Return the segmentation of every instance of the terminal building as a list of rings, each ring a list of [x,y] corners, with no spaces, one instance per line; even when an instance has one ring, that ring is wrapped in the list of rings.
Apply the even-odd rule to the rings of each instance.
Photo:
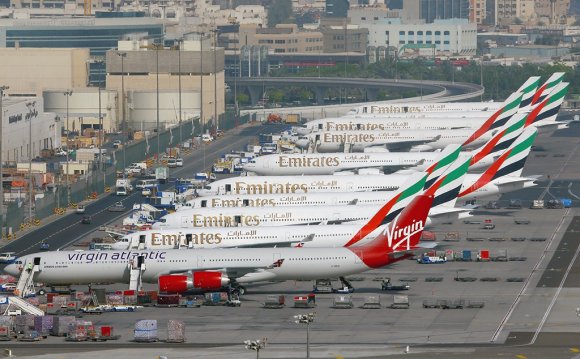
[[[46,149],[54,149],[60,147],[61,131],[60,123],[61,119],[57,114],[43,111],[44,106],[42,97],[5,97],[2,102],[2,156],[3,162],[23,162],[33,158],[41,156],[41,150]],[[32,146],[28,146],[30,142]]]

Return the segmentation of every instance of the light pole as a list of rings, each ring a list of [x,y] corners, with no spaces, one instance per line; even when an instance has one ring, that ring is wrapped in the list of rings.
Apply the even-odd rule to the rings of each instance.
[[[69,123],[69,97],[72,96],[73,91],[72,90],[68,90],[63,93],[65,95],[66,99],[66,121],[67,133],[66,138],[67,142],[66,157],[67,164],[66,165],[65,184],[67,191],[67,206],[69,206],[71,202],[70,199],[69,177],[69,150],[70,152],[69,143],[69,136],[70,132]]]
[[[263,338],[260,340],[253,340],[255,341],[249,340],[245,340],[244,342],[246,350],[247,349],[256,351],[256,358],[259,359],[259,354],[260,350],[265,348],[267,343],[267,338]]]
[[[156,55],[156,116],[157,146],[157,162],[161,161],[160,160],[160,109],[159,86],[159,48],[163,48],[163,44],[154,44]]]
[[[116,54],[121,57],[121,110],[122,108],[121,128],[122,134],[126,132],[125,107],[125,101],[124,78],[124,60],[128,54],[124,52],[117,52]],[[126,140],[124,134],[123,137],[123,178],[125,178],[126,158]],[[100,95],[99,98],[100,100]]]
[[[218,32],[217,28],[212,30],[212,31],[214,35],[214,44],[213,48],[214,58],[214,64],[213,68],[214,74],[214,115],[216,131],[216,136],[217,134],[217,130],[219,130],[219,121],[217,111],[217,41],[218,37],[217,36]]]
[[[306,324],[307,330],[306,352],[306,359],[310,359],[310,341],[309,336],[310,330],[310,326],[314,321],[316,313],[312,312],[307,314],[302,314],[294,316],[295,322],[297,324]]]
[[[200,139],[201,145],[203,148],[203,171],[205,171],[206,165],[206,156],[205,146],[203,141],[203,137],[205,124],[204,113],[203,108],[204,108],[203,85],[203,38],[205,34],[202,31],[200,34],[200,118],[201,124]]]
[[[179,104],[179,143],[180,145],[183,140],[182,135],[182,97],[181,68],[181,50],[183,43],[183,38],[178,39],[178,78],[179,96],[178,100]]]
[[[0,239],[2,239],[4,235],[4,230],[5,224],[4,217],[3,212],[4,214],[4,203],[3,180],[3,157],[2,159],[3,150],[2,146],[3,142],[3,134],[2,130],[3,126],[3,102],[4,92],[10,88],[7,86],[0,86]]]
[[[32,158],[33,154],[32,139],[32,122],[35,104],[36,104],[36,101],[33,101],[25,103],[28,109],[29,123],[29,164],[28,168],[29,176],[29,204],[28,215],[29,213],[28,219],[31,224],[32,221],[32,207],[33,187],[33,183],[31,171],[32,169]]]

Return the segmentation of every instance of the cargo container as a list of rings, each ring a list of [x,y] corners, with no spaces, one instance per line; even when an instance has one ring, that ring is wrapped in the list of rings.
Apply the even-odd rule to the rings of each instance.
[[[157,320],[140,320],[135,324],[134,335],[134,341],[139,342],[155,342],[158,340],[157,325]]]
[[[179,306],[180,296],[179,294],[159,294],[157,298],[157,306],[160,307],[175,307]]]
[[[462,260],[465,261],[472,261],[472,254],[471,250],[463,250],[462,255]]]
[[[55,318],[54,316],[53,326],[51,334],[55,336],[64,336],[68,333],[69,325],[75,321],[75,317],[73,316],[56,316]]]
[[[488,261],[490,260],[489,251],[490,250],[480,250],[478,257],[478,261]]]
[[[363,309],[380,309],[381,307],[380,296],[367,296],[363,305],[362,306]]]
[[[175,320],[168,320],[167,337],[167,342],[172,343],[181,343],[185,342],[185,325],[183,321]]]
[[[295,296],[294,299],[294,307],[297,308],[312,308],[316,306],[316,299],[315,294],[309,294],[305,296]]]
[[[409,304],[409,300],[407,295],[394,295],[393,298],[393,302],[390,307],[390,308],[395,309],[408,309],[410,305]]]

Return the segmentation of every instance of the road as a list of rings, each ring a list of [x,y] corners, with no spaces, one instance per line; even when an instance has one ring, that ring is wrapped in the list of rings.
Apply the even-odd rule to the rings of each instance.
[[[92,216],[92,224],[80,224],[81,216],[71,211],[67,214],[13,241],[2,247],[1,252],[14,252],[19,256],[39,251],[39,245],[43,241],[49,244],[51,250],[63,248],[94,231],[101,226],[108,224],[127,215],[128,212],[121,213],[117,212],[108,212],[106,208],[121,200],[127,208],[132,208],[133,204],[141,202],[141,194],[137,191],[126,197],[119,197],[113,194],[105,196],[86,205],[85,215]],[[240,150],[262,131],[276,133],[286,126],[271,125],[266,128],[259,126],[246,127],[241,130],[232,130],[216,141],[201,148],[184,157],[184,167],[170,170],[170,177],[192,177],[194,173],[200,172],[205,168],[210,168],[214,161],[220,154],[229,152],[233,150]],[[162,189],[167,189],[171,185],[165,185]]]

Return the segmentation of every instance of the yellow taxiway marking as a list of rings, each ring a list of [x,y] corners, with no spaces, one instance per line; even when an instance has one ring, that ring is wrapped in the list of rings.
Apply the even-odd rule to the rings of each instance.
[[[569,349],[571,350],[569,351],[576,353],[580,353],[580,349],[575,347],[574,347]]]
[[[517,356],[516,354],[516,358],[521,359],[527,359],[527,356],[522,354],[518,354]]]

